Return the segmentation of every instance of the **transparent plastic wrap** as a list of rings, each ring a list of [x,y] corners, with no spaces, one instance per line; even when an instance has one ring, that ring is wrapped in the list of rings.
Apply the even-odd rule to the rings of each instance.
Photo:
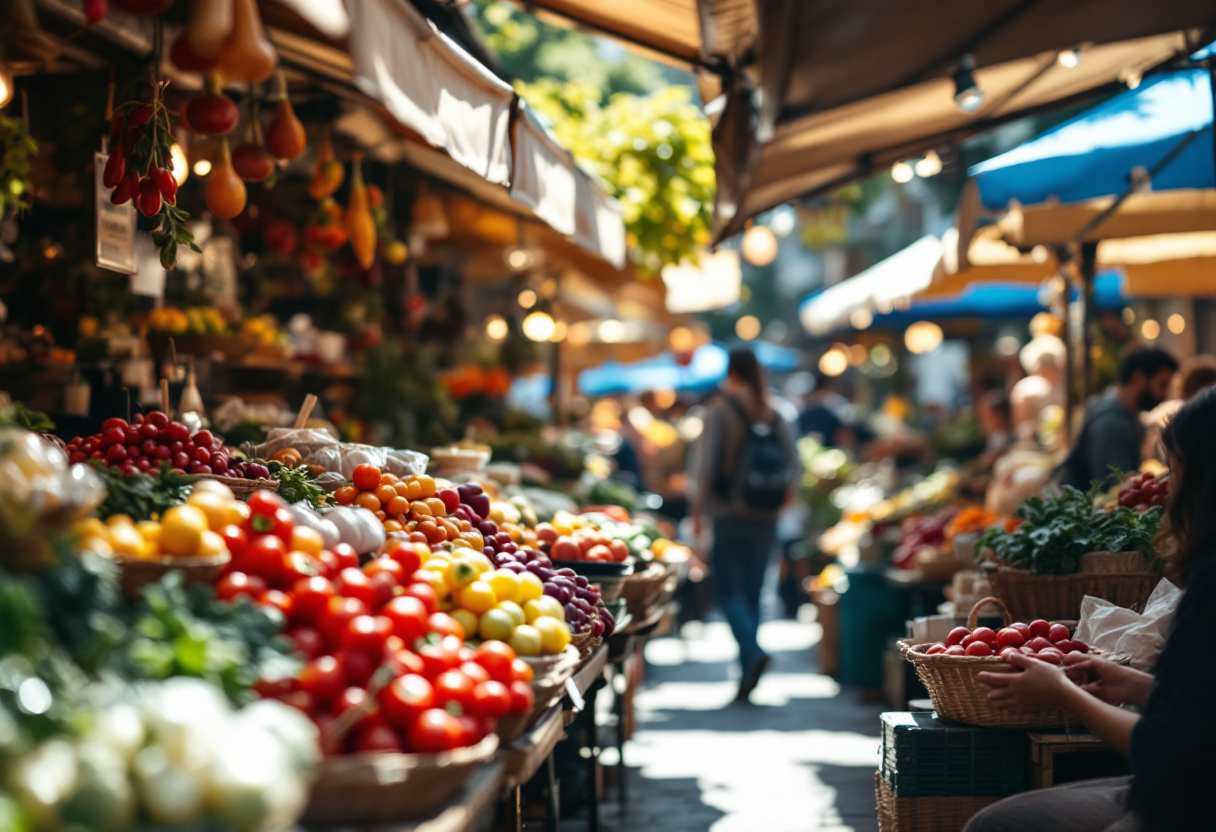
[[[34,433],[17,429],[0,429],[0,562],[14,569],[32,569],[51,558],[50,542],[74,522],[92,512],[106,498],[105,488],[97,474],[86,465],[70,465],[62,449]]]
[[[254,453],[261,458],[270,458],[275,452],[292,447],[300,453],[305,463],[322,467],[328,472],[340,473],[346,480],[350,479],[355,468],[361,464],[370,464],[399,477],[403,477],[425,473],[429,461],[426,455],[412,451],[352,443],[340,443],[328,431],[309,429],[276,428],[269,431],[267,443],[253,447]]]

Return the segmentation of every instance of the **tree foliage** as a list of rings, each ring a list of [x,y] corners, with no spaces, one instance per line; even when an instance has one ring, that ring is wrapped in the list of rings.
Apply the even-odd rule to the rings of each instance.
[[[708,242],[715,182],[709,124],[694,100],[686,75],[651,63],[574,31],[545,24],[503,2],[479,4],[477,17],[487,43],[499,54],[506,69],[516,77],[516,90],[588,172],[599,179],[622,204],[629,241],[642,271],[656,273],[665,265],[693,258]]]

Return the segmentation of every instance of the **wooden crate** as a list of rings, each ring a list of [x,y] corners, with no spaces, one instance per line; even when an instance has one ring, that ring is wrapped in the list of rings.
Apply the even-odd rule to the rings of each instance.
[[[1032,789],[1047,788],[1069,782],[1115,776],[1129,773],[1126,759],[1104,742],[1091,734],[1074,732],[1032,732],[1028,734],[1030,746],[1030,780]]]

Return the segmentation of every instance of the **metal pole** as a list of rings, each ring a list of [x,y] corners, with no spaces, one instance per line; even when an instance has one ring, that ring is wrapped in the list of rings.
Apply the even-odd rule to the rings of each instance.
[[[1093,391],[1092,357],[1093,331],[1093,286],[1096,268],[1096,242],[1082,243],[1080,272],[1081,282],[1082,325],[1081,330],[1082,368],[1081,401],[1084,408]]]

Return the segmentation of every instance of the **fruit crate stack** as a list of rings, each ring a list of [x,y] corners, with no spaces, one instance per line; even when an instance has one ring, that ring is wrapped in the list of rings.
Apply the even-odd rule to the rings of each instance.
[[[1001,798],[1029,789],[1026,766],[1027,742],[1025,731],[977,728],[942,721],[932,712],[885,712],[881,717],[883,736],[879,775],[876,779],[881,832],[958,832],[976,812]]]

